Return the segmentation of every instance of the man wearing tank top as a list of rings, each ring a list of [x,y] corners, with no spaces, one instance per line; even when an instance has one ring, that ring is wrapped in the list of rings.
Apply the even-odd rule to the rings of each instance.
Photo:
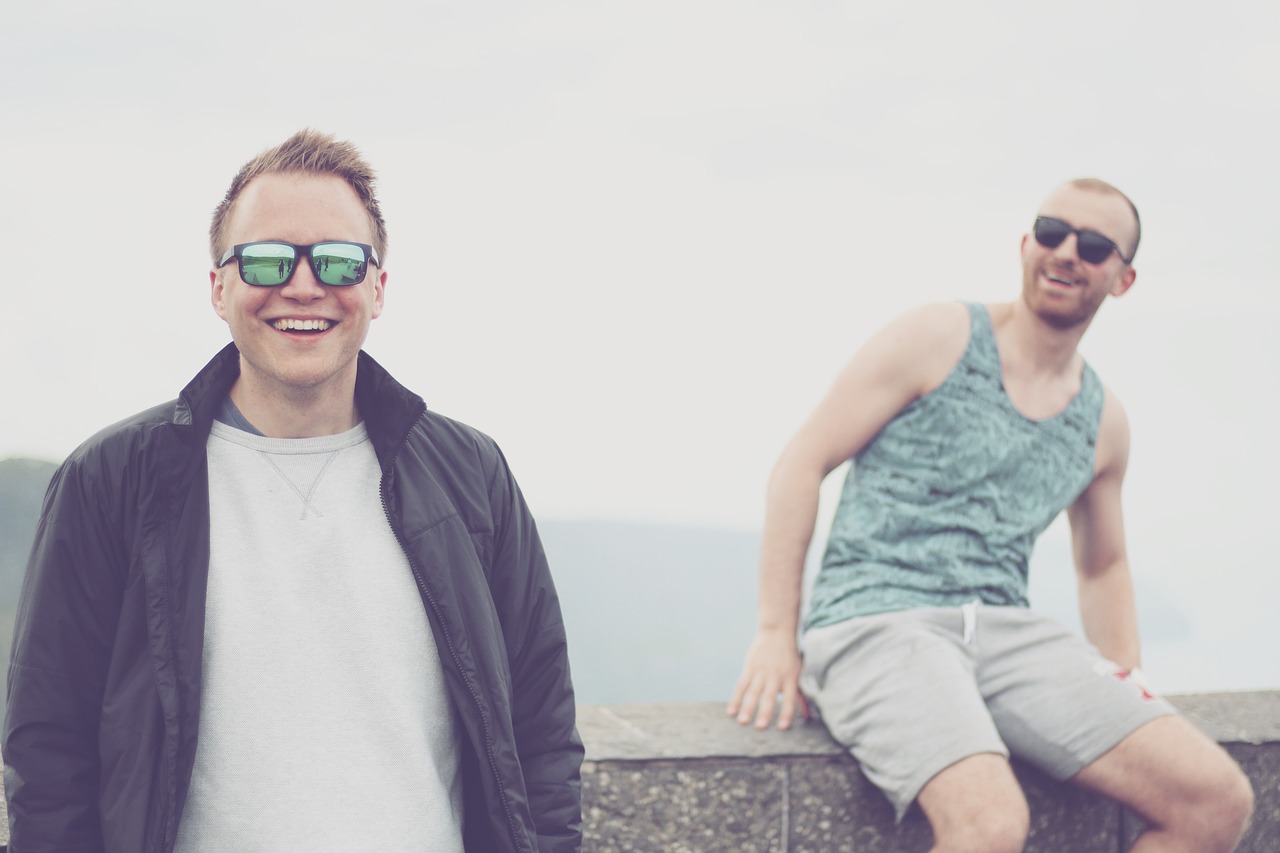
[[[580,847],[580,742],[559,604],[532,516],[497,445],[482,433],[434,412],[362,350],[371,323],[385,308],[387,233],[368,164],[352,144],[306,129],[244,164],[215,212],[210,231],[210,300],[233,340],[172,400],[104,430],[73,452],[52,480],[33,549],[17,621],[3,747],[13,849],[161,853],[216,850],[575,851]]]
[[[1010,755],[1125,804],[1147,821],[1133,851],[1231,851],[1238,844],[1253,807],[1249,781],[1225,752],[1151,692],[1143,677],[1120,499],[1129,441],[1125,411],[1076,350],[1100,304],[1131,289],[1140,228],[1137,210],[1121,191],[1095,178],[1071,181],[1050,194],[1021,244],[1022,292],[1009,304],[932,304],[892,321],[858,352],[779,458],[769,481],[761,556],[758,628],[727,711],[744,724],[785,729],[813,703],[827,726],[892,802],[899,819],[917,801],[933,830],[936,851],[1020,851],[1029,833],[1028,804],[1008,762]],[[1085,640],[1027,607],[1027,566],[1034,540],[1065,507],[1070,522]],[[815,523],[820,482],[834,467],[853,459],[803,625],[799,623],[803,564]]]

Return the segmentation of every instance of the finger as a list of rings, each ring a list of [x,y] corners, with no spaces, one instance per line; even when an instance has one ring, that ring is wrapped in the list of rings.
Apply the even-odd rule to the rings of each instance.
[[[750,670],[744,669],[736,684],[732,695],[726,709],[728,714],[732,716],[737,714],[742,707],[752,683],[756,677]]]
[[[733,693],[726,707],[726,713],[730,716],[735,716],[741,706],[742,699],[747,687],[746,677],[744,673],[735,686]]]
[[[742,724],[746,724],[750,722],[757,705],[759,689],[754,680],[747,690],[743,697],[741,706],[738,712],[737,721]]]
[[[801,693],[797,693],[800,708],[803,718],[806,722],[812,719],[810,706],[807,698]]]
[[[783,690],[780,713],[778,719],[777,724],[778,730],[786,730],[790,728],[794,719],[796,708],[796,693],[794,689]]]
[[[762,730],[768,728],[773,718],[777,702],[778,686],[773,681],[767,682],[760,698],[755,723],[755,727]]]

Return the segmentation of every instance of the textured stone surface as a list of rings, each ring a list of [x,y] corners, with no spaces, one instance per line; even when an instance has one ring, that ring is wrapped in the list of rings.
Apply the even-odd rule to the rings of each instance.
[[[698,851],[740,851],[744,853],[775,853],[782,850],[784,768],[764,763],[740,762],[717,762],[712,764],[696,762],[586,763],[583,768],[584,832],[583,850],[610,853],[625,851],[670,851],[674,853],[694,853]]]
[[[1228,744],[1226,748],[1240,764],[1253,783],[1255,799],[1255,808],[1250,828],[1236,853],[1275,853],[1280,850],[1280,737],[1269,743],[1258,745],[1242,745]]]
[[[726,717],[719,703],[581,707],[580,728],[587,750],[584,789],[586,851],[747,851],[889,853],[928,850],[932,834],[919,808],[913,808],[901,824],[894,824],[891,806],[818,722],[786,732],[757,732]],[[1170,696],[1189,719],[1227,747],[1253,780],[1257,799],[1254,822],[1238,853],[1280,853],[1280,691]],[[1107,799],[1052,780],[1032,768],[1015,762],[1015,771],[1027,794],[1032,824],[1027,853],[1119,853],[1140,829],[1140,822]]]
[[[789,814],[788,853],[885,853],[892,851],[925,850],[932,844],[932,833],[919,809],[911,809],[901,824],[894,824],[892,804],[863,775],[853,760],[846,755],[839,759],[828,758],[796,759],[788,761],[790,805]]]
[[[1030,831],[1025,853],[1059,853],[1066,850],[1075,853],[1116,853],[1121,823],[1121,809],[1107,798],[1055,781],[1038,770],[1015,761],[1014,770],[1026,796],[1030,813]]]
[[[1220,743],[1244,743],[1255,744],[1280,742],[1280,691],[1241,691],[1233,692],[1190,694],[1178,694],[1167,697],[1188,719]]]
[[[798,724],[786,733],[773,728],[764,731],[742,726],[724,713],[724,705],[719,703],[657,703],[583,706],[578,709],[578,726],[590,760],[633,760],[675,758],[731,757],[737,758],[800,755],[840,755],[843,751],[820,723]]]
[[[894,825],[891,803],[860,773],[852,761],[796,759],[789,761],[791,806],[790,851],[848,851],[852,853],[883,853],[928,850],[934,838],[919,808],[910,809],[901,824]],[[1058,784],[1035,769],[1015,763],[1015,771],[1026,793],[1031,814],[1031,827],[1026,853],[1115,853],[1120,822],[1119,809],[1105,798]]]
[[[844,750],[834,742],[820,722],[798,724],[787,733],[771,729],[762,732],[739,725],[725,714],[721,703],[655,703],[579,707],[579,726],[590,760],[633,760],[667,758],[792,756],[797,755],[841,755]],[[1176,694],[1166,697],[1191,721],[1220,743],[1280,743],[1280,691],[1244,691],[1206,694]]]

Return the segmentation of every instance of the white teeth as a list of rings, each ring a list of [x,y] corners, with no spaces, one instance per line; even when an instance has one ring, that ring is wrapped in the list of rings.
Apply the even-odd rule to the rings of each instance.
[[[282,331],[324,331],[329,329],[332,325],[331,321],[323,319],[306,320],[290,319],[286,318],[274,321],[272,324],[275,329]]]

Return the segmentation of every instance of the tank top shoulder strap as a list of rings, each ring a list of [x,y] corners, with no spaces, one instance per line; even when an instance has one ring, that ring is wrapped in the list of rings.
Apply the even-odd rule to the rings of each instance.
[[[973,302],[965,303],[969,313],[971,324],[970,339],[961,361],[973,367],[980,368],[982,372],[999,381],[1000,373],[999,353],[996,345],[990,317],[984,304]]]
[[[1096,373],[1086,360],[1083,366],[1081,377],[1081,389],[1074,403],[1078,406],[1087,422],[1091,423],[1095,432],[1100,419],[1105,393],[1104,386]]]

